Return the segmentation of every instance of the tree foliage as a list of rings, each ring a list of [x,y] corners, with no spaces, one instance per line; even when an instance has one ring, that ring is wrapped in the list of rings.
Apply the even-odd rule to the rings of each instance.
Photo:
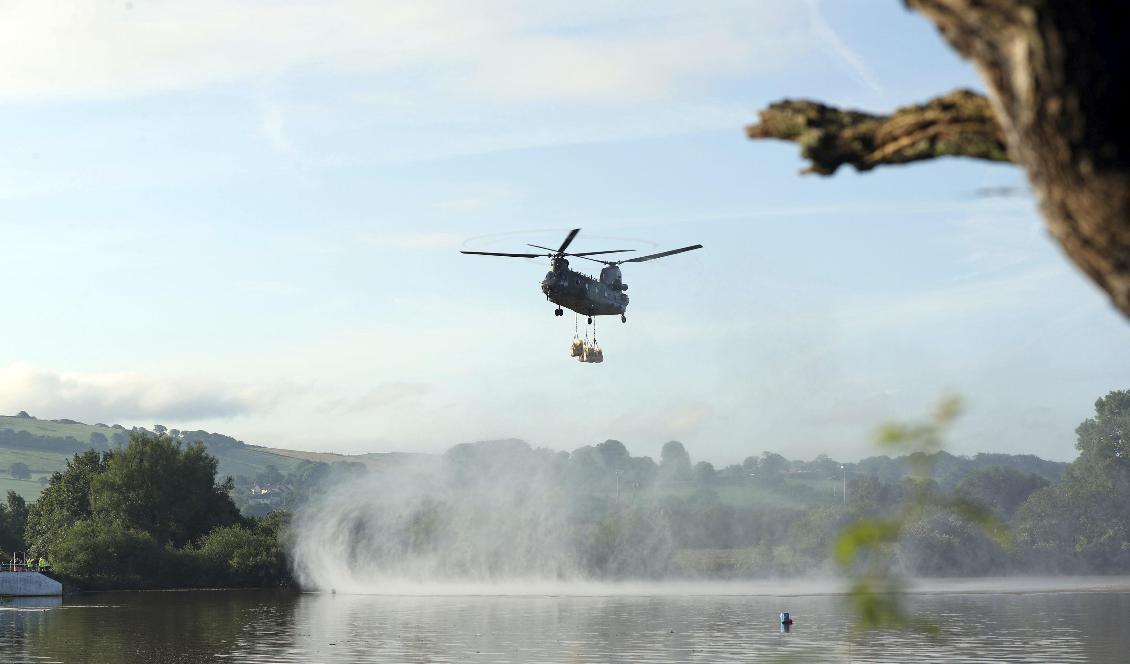
[[[957,494],[992,509],[1000,518],[1008,519],[1025,500],[1034,492],[1050,484],[1047,480],[1034,474],[1026,473],[1010,468],[998,466],[990,466],[977,470],[963,478],[955,489]]]
[[[1080,453],[1080,471],[1091,472],[1107,475],[1123,475],[1130,471],[1130,397],[1130,390],[1113,391],[1095,402],[1095,415],[1081,423],[1076,430],[1077,438],[1076,447]]]
[[[1048,571],[1095,572],[1109,573],[1130,571],[1130,511],[1125,510],[1130,501],[1130,466],[1126,459],[1126,428],[1130,421],[1130,391],[1113,391],[1096,402],[1094,416],[1082,422],[1076,431],[1079,456],[1067,471],[1063,483],[1038,490],[1017,510],[1016,525],[1018,535],[1031,564]]]
[[[217,462],[199,443],[186,446],[164,434],[153,436],[133,434],[126,449],[110,456],[105,470],[92,481],[90,488],[90,504],[95,513],[149,534],[159,542],[181,546],[206,534],[217,526],[234,524],[239,521],[239,514],[228,494],[230,484],[215,485]]]
[[[61,577],[84,588],[141,588],[195,585],[281,585],[289,579],[279,543],[286,525],[278,517],[260,522],[243,520],[228,494],[230,483],[215,484],[216,460],[199,444],[185,445],[163,433],[153,436],[135,430],[124,449],[111,452],[88,451],[69,460],[65,471],[54,474],[40,497],[31,507],[24,530],[32,555],[48,557]]]
[[[677,441],[669,441],[662,446],[661,453],[660,472],[663,479],[667,481],[683,481],[692,479],[692,468],[689,454],[681,442]]]
[[[91,449],[68,460],[65,471],[54,473],[38,499],[30,508],[25,532],[27,544],[35,556],[51,556],[71,526],[92,514],[90,495],[93,479],[105,472],[112,454]]]
[[[186,566],[182,556],[174,549],[163,547],[150,533],[101,515],[81,519],[67,527],[64,535],[53,547],[50,558],[56,574],[86,589],[115,588],[145,588],[166,586],[170,580],[185,576],[183,572]]]
[[[7,559],[7,554],[23,552],[26,547],[24,539],[24,532],[28,514],[28,510],[25,500],[13,490],[8,490],[5,504],[0,504],[0,555],[0,561]]]
[[[284,546],[288,524],[287,514],[280,512],[273,512],[262,519],[248,524],[231,525],[218,527],[205,536],[193,553],[208,579],[213,583],[226,586],[245,587],[264,587],[286,585],[289,581],[289,568]]]

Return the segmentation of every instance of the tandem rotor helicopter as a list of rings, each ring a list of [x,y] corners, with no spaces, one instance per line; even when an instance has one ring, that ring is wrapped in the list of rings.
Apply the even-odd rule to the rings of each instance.
[[[572,229],[558,249],[531,244],[527,245],[551,253],[516,253],[469,251],[461,251],[462,254],[525,258],[547,257],[551,259],[551,268],[541,283],[541,288],[547,299],[558,305],[554,312],[556,316],[564,316],[563,307],[586,316],[589,324],[593,324],[593,316],[618,315],[626,323],[626,308],[630,300],[626,293],[628,285],[623,282],[619,265],[626,263],[639,263],[702,248],[701,243],[653,254],[614,261],[598,259],[591,256],[631,252],[630,249],[607,250],[570,253],[566,251],[581,229]],[[566,256],[573,257],[604,264],[598,280],[571,269]],[[600,359],[583,359],[584,355],[580,354],[579,339],[575,339],[572,355],[582,361],[602,362],[602,353],[597,355]],[[600,353],[594,334],[593,347]]]

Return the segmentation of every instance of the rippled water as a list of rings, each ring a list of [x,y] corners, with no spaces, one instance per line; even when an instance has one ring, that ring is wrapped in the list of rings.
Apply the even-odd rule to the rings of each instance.
[[[934,621],[943,630],[939,639],[899,632],[856,633],[838,595],[737,594],[689,595],[687,587],[632,588],[632,595],[378,595],[306,594],[261,591],[206,591],[87,594],[60,600],[0,600],[0,662],[189,662],[628,662],[825,661],[882,662],[934,661],[967,662],[1130,662],[1130,580],[1110,579],[1084,583],[1003,581],[950,584],[906,598],[914,615]],[[789,634],[781,633],[775,614],[790,609],[797,621]],[[709,586],[713,592],[741,592],[730,586]]]

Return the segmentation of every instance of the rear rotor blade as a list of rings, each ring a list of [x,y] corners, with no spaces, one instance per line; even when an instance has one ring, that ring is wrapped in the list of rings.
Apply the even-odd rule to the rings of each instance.
[[[597,251],[573,253],[566,253],[565,255],[571,256],[582,257],[594,255],[617,253],[622,253],[636,251],[634,250],[626,249],[624,250],[611,250]]]
[[[601,259],[590,258],[582,255],[577,255],[577,257],[590,261],[595,262],[601,263],[605,265],[613,265],[617,263],[610,261],[599,260]]]
[[[697,244],[689,246],[654,254],[618,261],[618,263],[627,263],[642,262],[681,253],[702,248],[702,244]]]
[[[610,250],[586,252],[570,253],[566,252],[562,255],[569,256],[573,256],[582,257],[592,255],[596,255],[612,253],[618,253],[631,252],[636,250],[624,249],[626,250]],[[530,244],[526,245],[529,246],[541,249],[546,249],[549,251],[554,251],[553,249],[537,245]]]
[[[576,229],[572,229],[565,239],[560,247],[557,251],[557,253],[564,253],[565,251],[575,238],[581,229],[577,228]]]
[[[545,254],[519,253],[479,252],[481,251],[461,251],[462,254],[475,255],[510,257],[536,258],[548,256]]]

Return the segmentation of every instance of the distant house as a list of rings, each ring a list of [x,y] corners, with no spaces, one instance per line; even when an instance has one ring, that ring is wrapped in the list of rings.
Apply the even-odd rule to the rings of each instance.
[[[251,505],[266,505],[273,508],[282,507],[292,490],[288,485],[271,485],[267,486],[253,485],[249,491],[248,502]]]

